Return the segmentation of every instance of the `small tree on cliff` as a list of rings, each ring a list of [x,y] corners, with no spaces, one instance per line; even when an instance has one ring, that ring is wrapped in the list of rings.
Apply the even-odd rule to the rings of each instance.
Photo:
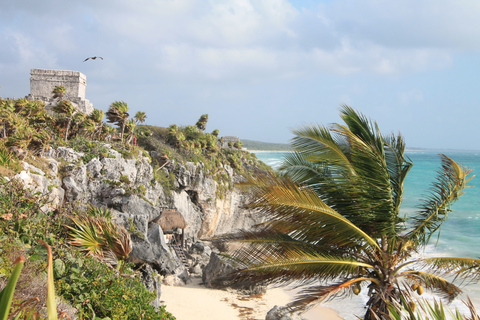
[[[114,101],[110,106],[106,114],[107,120],[107,122],[115,124],[121,128],[121,140],[123,143],[123,138],[125,130],[125,127],[127,123],[129,116],[129,112],[128,114],[129,109],[127,103],[126,103],[122,101]]]
[[[198,121],[197,120],[196,126],[199,130],[203,131],[207,128],[206,127],[208,120],[208,114],[203,114],[205,115],[202,115]]]
[[[73,118],[77,112],[77,109],[73,106],[71,102],[67,100],[61,100],[58,104],[53,107],[54,111],[65,116],[66,123],[65,134],[65,144],[67,141],[71,124]]]
[[[142,111],[138,111],[138,113],[137,111],[134,117],[136,124],[140,124],[144,123],[146,118],[147,118],[146,113]]]

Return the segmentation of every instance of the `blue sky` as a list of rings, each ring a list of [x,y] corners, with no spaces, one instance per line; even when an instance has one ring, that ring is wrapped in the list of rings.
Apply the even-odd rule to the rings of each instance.
[[[120,99],[127,102],[133,114],[139,110],[147,112],[147,124],[162,126],[194,124],[202,114],[209,113],[208,132],[219,128],[221,136],[232,135],[245,139],[287,143],[292,138],[291,129],[306,124],[339,122],[339,106],[348,104],[376,121],[384,133],[402,132],[409,147],[464,149],[480,150],[480,2],[476,0],[408,0],[398,1],[376,0],[140,0],[66,1],[60,0],[0,0],[0,97],[25,97],[29,92],[30,68],[77,70],[87,75],[86,97],[98,108],[106,111],[110,103]],[[82,62],[89,56],[102,56],[104,60]]]

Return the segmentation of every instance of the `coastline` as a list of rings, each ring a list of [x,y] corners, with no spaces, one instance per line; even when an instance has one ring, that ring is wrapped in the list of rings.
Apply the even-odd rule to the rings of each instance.
[[[193,319],[202,320],[245,320],[250,319],[261,320],[265,319],[266,313],[276,305],[283,306],[290,302],[292,297],[287,291],[281,288],[276,288],[268,289],[265,294],[248,296],[231,291],[207,288],[201,284],[201,278],[197,277],[184,286],[172,286],[162,285],[161,290],[161,298],[167,310],[178,320],[189,320]],[[322,319],[329,320],[343,320],[333,309],[322,307],[316,307],[301,315],[306,320]]]
[[[291,151],[287,150],[282,151],[280,150],[271,150],[273,151],[265,150],[251,150],[247,149],[246,151],[247,151],[251,153],[287,153],[292,151],[290,150]]]

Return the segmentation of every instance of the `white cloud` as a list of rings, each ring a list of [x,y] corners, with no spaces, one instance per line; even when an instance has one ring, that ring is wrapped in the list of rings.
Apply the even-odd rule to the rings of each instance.
[[[275,77],[283,77],[294,74],[330,73],[343,75],[361,72],[379,74],[394,74],[450,66],[452,53],[480,50],[480,3],[465,0],[421,1],[406,0],[401,2],[388,0],[337,0],[299,11],[286,0],[200,0],[118,1],[107,0],[100,2],[91,0],[70,5],[51,0],[40,6],[34,1],[27,1],[30,5],[10,5],[2,17],[15,28],[18,37],[31,40],[30,47],[47,51],[59,56],[78,51],[87,47],[113,59],[118,66],[125,65],[134,56],[158,70],[180,76],[221,79],[256,78],[258,73]]]

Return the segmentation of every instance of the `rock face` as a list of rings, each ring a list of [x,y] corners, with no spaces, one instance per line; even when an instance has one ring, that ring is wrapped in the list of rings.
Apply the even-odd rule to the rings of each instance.
[[[130,256],[134,262],[141,263],[146,262],[162,275],[175,274],[181,278],[187,273],[185,267],[165,243],[162,229],[151,221],[157,218],[164,209],[168,208],[177,210],[182,214],[188,225],[184,231],[187,244],[192,244],[201,239],[207,239],[216,235],[230,232],[243,228],[247,229],[261,221],[261,217],[240,207],[247,201],[246,195],[236,188],[231,189],[227,188],[208,175],[202,163],[188,163],[184,165],[171,162],[161,169],[166,177],[174,175],[176,190],[165,190],[156,178],[149,158],[140,153],[132,159],[126,159],[105,143],[108,155],[101,159],[93,158],[84,164],[85,154],[63,147],[50,150],[45,156],[48,166],[48,173],[25,163],[23,171],[15,177],[33,192],[40,192],[51,197],[45,210],[53,210],[65,201],[111,208],[118,223],[123,224],[132,235],[133,249]],[[240,179],[229,166],[223,166],[223,173],[233,182]],[[205,265],[205,256],[202,263],[197,262],[197,270]]]

